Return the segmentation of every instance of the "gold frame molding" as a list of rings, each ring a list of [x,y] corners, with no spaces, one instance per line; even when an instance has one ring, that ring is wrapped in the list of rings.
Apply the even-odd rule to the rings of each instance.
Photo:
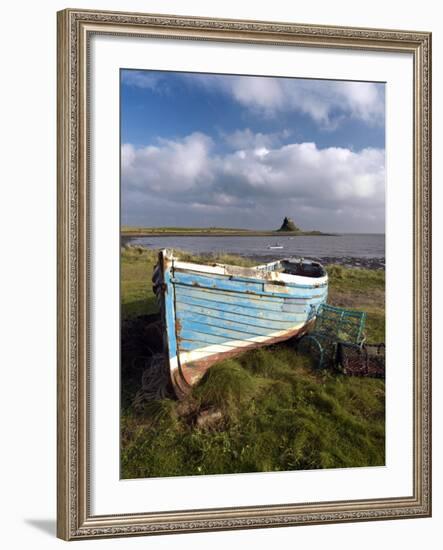
[[[404,518],[431,516],[431,264],[431,33],[421,32],[307,25],[289,23],[205,18],[68,9],[58,13],[58,167],[58,385],[57,402],[58,412],[57,535],[66,540],[100,537],[161,534]],[[414,215],[413,274],[414,280],[413,307],[414,324],[413,371],[414,397],[413,496],[395,498],[261,506],[100,516],[91,516],[89,502],[88,461],[88,213],[88,46],[91,35],[102,34],[241,42],[255,44],[287,45],[410,53],[414,61]]]

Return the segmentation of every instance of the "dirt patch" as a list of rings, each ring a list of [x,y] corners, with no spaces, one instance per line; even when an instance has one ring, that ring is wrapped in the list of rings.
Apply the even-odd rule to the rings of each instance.
[[[351,308],[361,308],[366,304],[372,307],[380,307],[384,308],[385,298],[385,294],[384,289],[375,289],[359,291],[355,290],[347,291],[330,289],[328,302],[338,307]]]
[[[208,431],[218,428],[223,423],[224,417],[222,412],[218,409],[210,409],[201,411],[196,420],[196,425],[199,429],[203,430]]]

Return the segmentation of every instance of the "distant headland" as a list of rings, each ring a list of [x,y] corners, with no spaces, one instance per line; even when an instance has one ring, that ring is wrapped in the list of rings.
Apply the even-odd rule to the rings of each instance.
[[[299,228],[290,217],[285,216],[281,225],[278,229],[262,230],[232,228],[218,227],[208,227],[204,228],[198,227],[157,227],[123,226],[121,229],[121,236],[128,239],[141,237],[176,236],[237,236],[243,236],[247,237],[254,236],[283,236],[281,235],[289,236],[332,235],[332,233],[325,233],[317,230],[309,231],[305,231]]]
[[[285,217],[281,226],[278,230],[280,232],[300,232],[301,230],[293,221],[291,218]]]

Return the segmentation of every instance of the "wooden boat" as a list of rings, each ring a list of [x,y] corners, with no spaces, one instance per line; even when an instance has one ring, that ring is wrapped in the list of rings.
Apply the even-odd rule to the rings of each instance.
[[[247,350],[268,345],[304,334],[314,321],[318,307],[327,300],[328,276],[320,263],[302,259],[289,258],[250,268],[221,264],[205,265],[181,261],[174,257],[172,251],[162,249],[153,276],[153,287],[160,305],[163,328],[165,357],[169,367],[172,384],[178,398],[183,398],[213,364],[225,358],[233,357]]]

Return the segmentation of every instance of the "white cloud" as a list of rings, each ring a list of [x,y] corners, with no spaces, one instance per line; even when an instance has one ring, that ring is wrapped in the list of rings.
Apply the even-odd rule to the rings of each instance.
[[[229,134],[222,134],[223,139],[228,146],[233,149],[243,149],[265,147],[271,147],[279,145],[283,140],[288,138],[292,133],[286,129],[280,132],[268,133],[254,133],[248,128],[241,130],[237,130]]]
[[[125,184],[138,189],[160,193],[170,193],[176,191],[183,192],[187,189],[195,187],[202,178],[210,179],[212,175],[210,169],[210,157],[209,152],[212,146],[211,138],[203,134],[196,132],[180,140],[159,140],[158,146],[149,146],[141,148],[136,148],[130,144],[123,144],[122,149],[122,179]]]
[[[242,134],[244,148],[217,155],[211,138],[201,133],[194,133],[176,141],[162,140],[155,146],[136,148],[129,144],[122,146],[122,180],[124,212],[129,216],[132,209],[140,210],[142,203],[151,215],[159,216],[161,212],[153,212],[149,200],[162,200],[169,210],[182,218],[194,214],[197,226],[204,206],[207,212],[216,209],[225,220],[240,215],[241,211],[247,209],[277,217],[290,207],[292,215],[310,221],[310,227],[328,229],[328,219],[354,220],[354,224],[359,224],[358,211],[361,219],[373,216],[373,224],[382,226],[384,222],[384,199],[385,159],[384,150],[369,148],[356,152],[344,148],[332,147],[320,149],[313,143],[294,143],[281,146],[263,146],[266,136],[261,134],[255,136],[249,131]],[[242,225],[241,216],[236,225]]]
[[[164,74],[159,72],[144,71],[132,70],[123,70],[122,73],[122,80],[123,84],[144,89],[158,90],[164,81]]]
[[[261,111],[267,116],[273,116],[278,113],[295,111],[308,115],[316,122],[324,127],[334,127],[339,124],[343,117],[349,117],[362,120],[370,124],[384,123],[384,92],[380,86],[373,83],[287,79],[271,79],[263,77],[246,78],[236,77],[230,80],[231,95],[244,106]]]
[[[322,127],[333,129],[346,117],[357,119],[372,125],[384,124],[384,85],[380,83],[324,80],[252,76],[218,75],[190,73],[174,73],[188,87],[198,86],[208,91],[226,94],[244,107],[267,117],[273,117],[280,113],[296,112],[306,114]],[[166,88],[166,73],[135,71],[125,71],[123,78],[125,84],[163,92]]]

